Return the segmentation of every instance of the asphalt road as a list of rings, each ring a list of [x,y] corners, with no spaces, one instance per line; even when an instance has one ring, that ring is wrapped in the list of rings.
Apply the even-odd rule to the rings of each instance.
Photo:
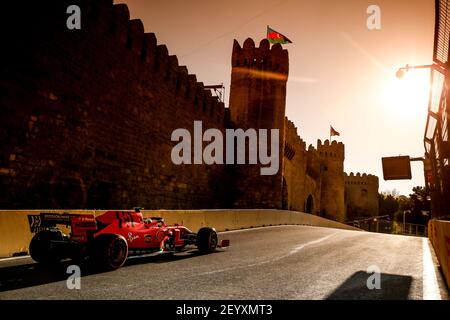
[[[218,237],[231,239],[231,248],[208,255],[198,255],[195,251],[179,254],[173,257],[163,256],[130,259],[123,268],[112,272],[94,273],[82,265],[81,289],[68,290],[66,268],[71,263],[64,263],[52,270],[44,269],[28,258],[0,260],[0,299],[200,299],[430,299],[449,299],[443,280],[428,246],[428,240],[423,238],[391,235],[304,226],[279,226],[221,233]],[[371,265],[379,268],[381,289],[368,290],[367,281],[372,274],[366,272]]]

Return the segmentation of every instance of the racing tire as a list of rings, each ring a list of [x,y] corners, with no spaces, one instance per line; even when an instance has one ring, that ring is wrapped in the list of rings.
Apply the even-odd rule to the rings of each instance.
[[[204,254],[213,252],[216,248],[218,243],[218,238],[216,230],[213,228],[208,227],[204,227],[199,230],[197,234],[197,246],[200,253]]]
[[[102,269],[111,270],[116,270],[124,265],[128,257],[128,245],[126,240],[123,236],[116,234],[104,234],[100,235],[94,239],[94,246],[92,254],[92,257],[96,265]]]
[[[34,235],[30,243],[29,248],[29,252],[32,259],[37,262],[41,264],[48,265],[53,265],[59,262],[64,258],[65,258],[63,252],[59,252],[52,246],[51,241],[67,241],[68,239],[67,235],[65,235],[59,230],[46,230],[38,232]]]

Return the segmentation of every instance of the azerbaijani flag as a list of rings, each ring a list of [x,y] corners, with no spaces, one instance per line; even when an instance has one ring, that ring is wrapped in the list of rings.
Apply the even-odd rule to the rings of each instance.
[[[278,43],[282,44],[293,43],[287,37],[280,33],[272,29],[268,26],[267,27],[267,39],[268,39],[270,43]]]
[[[330,125],[330,136],[340,136],[340,133],[337,131]]]

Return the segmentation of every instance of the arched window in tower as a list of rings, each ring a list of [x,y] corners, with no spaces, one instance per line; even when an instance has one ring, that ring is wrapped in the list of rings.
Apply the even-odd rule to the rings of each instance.
[[[368,190],[366,189],[362,189],[361,192],[361,196],[363,197],[367,197],[368,193]]]

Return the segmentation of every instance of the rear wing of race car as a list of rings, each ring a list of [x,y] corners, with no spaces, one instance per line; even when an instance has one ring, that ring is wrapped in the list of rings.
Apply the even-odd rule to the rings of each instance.
[[[80,242],[86,242],[88,239],[88,237],[97,231],[97,225],[95,217],[93,214],[88,214],[84,215],[80,214],[71,214],[65,213],[61,214],[57,213],[41,213],[41,223],[43,227],[48,228],[53,228],[59,225],[64,225],[71,228],[71,232],[70,236],[72,240]]]
[[[41,226],[44,227],[50,228],[55,227],[58,225],[64,225],[67,227],[71,226],[71,217],[76,216],[80,216],[77,214],[61,213],[47,213],[43,212],[45,213],[40,213],[41,222]]]

